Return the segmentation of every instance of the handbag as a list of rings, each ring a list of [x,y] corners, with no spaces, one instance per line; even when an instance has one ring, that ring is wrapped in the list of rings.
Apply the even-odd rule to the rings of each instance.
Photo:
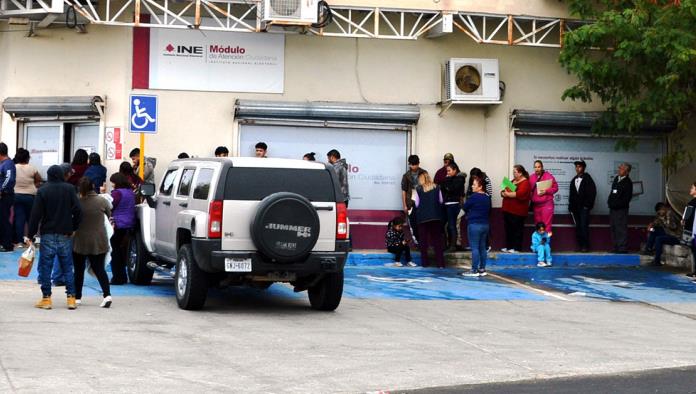
[[[35,256],[35,248],[33,244],[32,244],[23,252],[19,259],[18,264],[19,265],[18,270],[18,275],[22,277],[28,277],[32,269]]]

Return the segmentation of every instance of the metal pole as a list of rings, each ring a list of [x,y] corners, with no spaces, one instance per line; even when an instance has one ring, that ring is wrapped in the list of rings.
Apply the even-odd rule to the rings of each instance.
[[[140,147],[139,168],[139,176],[144,183],[144,170],[145,162],[144,164],[145,158],[144,152],[145,146],[145,135],[144,133],[140,133]]]

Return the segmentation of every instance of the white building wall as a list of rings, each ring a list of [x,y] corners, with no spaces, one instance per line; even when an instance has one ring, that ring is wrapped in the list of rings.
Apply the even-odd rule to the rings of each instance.
[[[509,173],[512,162],[508,113],[515,108],[568,111],[598,109],[598,107],[559,100],[564,89],[574,81],[557,63],[558,49],[485,45],[475,44],[464,34],[453,34],[446,37],[414,41],[364,40],[287,35],[285,54],[285,93],[281,95],[169,91],[145,91],[159,96],[159,134],[147,137],[146,153],[158,158],[157,176],[161,176],[167,162],[183,151],[198,156],[211,155],[216,146],[225,145],[235,152],[233,108],[236,98],[299,101],[332,101],[386,103],[414,103],[421,105],[421,118],[414,137],[414,152],[421,156],[423,167],[434,172],[441,165],[444,152],[452,152],[464,171],[476,165],[486,171],[496,184]],[[128,96],[131,92],[132,30],[126,28],[89,26],[87,35],[64,29],[41,30],[38,37],[26,38],[20,33],[0,33],[0,100],[12,96],[101,95],[106,97],[106,125],[126,127],[128,119]],[[438,117],[441,86],[441,67],[449,57],[500,58],[500,76],[507,86],[503,104],[494,106],[455,106],[442,116]],[[0,127],[1,139],[10,142],[16,133],[16,126],[7,121],[8,116],[4,113]],[[137,135],[127,135],[124,154],[138,145]],[[119,162],[106,163],[114,171]],[[529,168],[532,163],[520,163]]]

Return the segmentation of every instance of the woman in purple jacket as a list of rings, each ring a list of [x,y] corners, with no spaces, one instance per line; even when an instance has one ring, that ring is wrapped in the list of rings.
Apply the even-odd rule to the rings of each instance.
[[[110,241],[112,249],[112,274],[111,285],[121,285],[127,283],[126,262],[127,252],[129,240],[129,236],[136,223],[136,213],[135,208],[136,202],[135,195],[132,189],[131,184],[126,176],[120,173],[115,173],[109,178],[112,185],[112,190],[111,195],[113,199],[113,203],[112,216],[114,228],[114,233]]]
[[[554,213],[554,196],[559,190],[558,185],[552,174],[544,170],[544,165],[540,160],[534,161],[534,174],[529,178],[530,185],[532,189],[531,194],[531,200],[533,205],[534,219],[534,223],[544,222],[547,233],[552,234],[552,221]],[[543,181],[550,181],[550,187],[543,189],[539,187],[538,183]]]

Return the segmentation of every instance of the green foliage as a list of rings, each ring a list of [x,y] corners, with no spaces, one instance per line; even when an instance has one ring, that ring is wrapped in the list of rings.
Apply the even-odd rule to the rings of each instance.
[[[664,120],[676,120],[678,125],[672,139],[674,150],[662,160],[665,167],[673,167],[684,161],[693,160],[693,152],[686,151],[683,143],[685,138],[694,138],[694,134],[688,130],[688,126],[696,127],[696,16],[696,0],[669,1],[663,0],[567,0],[571,11],[579,18],[593,22],[566,33],[559,60],[563,67],[578,78],[578,83],[565,91],[562,98],[587,102],[599,99],[608,110],[594,127],[594,132],[606,134],[623,134],[634,136],[647,125],[655,125]],[[635,139],[629,138],[625,141],[625,147],[632,145]]]

